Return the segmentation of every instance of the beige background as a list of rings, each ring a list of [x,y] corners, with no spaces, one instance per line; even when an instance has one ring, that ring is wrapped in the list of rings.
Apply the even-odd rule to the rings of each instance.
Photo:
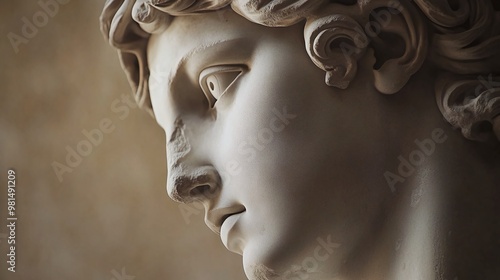
[[[145,112],[132,108],[126,117],[112,110],[110,104],[131,92],[121,71],[115,51],[107,45],[99,31],[98,18],[104,1],[72,1],[60,7],[59,11],[24,44],[18,45],[19,51],[17,55],[7,36],[11,32],[22,36],[23,16],[32,22],[33,15],[42,10],[37,1],[1,1],[0,8],[1,39],[0,44],[0,87],[1,91],[0,112],[0,207],[0,279],[46,280],[51,279],[112,279],[119,280],[176,279],[232,280],[245,279],[242,271],[241,258],[226,251],[218,237],[205,227],[201,213],[192,217],[192,222],[188,224],[183,220],[177,205],[166,196],[165,185],[164,134]],[[103,118],[109,118],[116,129],[104,136],[101,144],[94,146],[91,153],[70,173],[63,173],[63,181],[59,182],[51,165],[55,161],[65,164],[68,146],[75,149],[78,143],[86,139],[81,130],[96,129]],[[17,174],[17,273],[7,272],[6,214],[7,169],[14,167]],[[122,270],[134,278],[120,277]]]

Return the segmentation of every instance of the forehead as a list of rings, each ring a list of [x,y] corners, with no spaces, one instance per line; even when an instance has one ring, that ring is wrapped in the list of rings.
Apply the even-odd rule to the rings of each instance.
[[[159,34],[153,34],[149,40],[148,49],[148,63],[150,70],[160,72],[166,72],[170,71],[179,64],[181,59],[193,54],[195,52],[215,45],[218,43],[232,40],[256,37],[267,29],[269,29],[251,22],[247,20],[230,9],[226,9],[218,11],[200,14],[175,17],[167,29]]]
[[[274,29],[258,25],[245,19],[231,10],[225,10],[194,15],[175,17],[167,29],[161,33],[152,35],[149,40],[147,54],[150,73],[149,83],[150,95],[153,107],[158,122],[166,129],[168,120],[176,115],[178,110],[183,110],[177,105],[188,103],[178,101],[192,96],[179,93],[198,83],[199,73],[206,67],[223,64],[242,63],[246,59],[250,59],[257,37]]]
[[[305,55],[303,36],[303,26],[299,24],[288,27],[268,27],[251,22],[229,9],[222,11],[205,13],[197,15],[182,16],[174,18],[168,28],[161,33],[152,35],[149,41],[147,53],[148,65],[150,71],[149,84],[149,91],[156,118],[159,123],[167,132],[168,120],[175,119],[179,113],[186,112],[192,109],[189,104],[200,104],[194,95],[187,93],[199,90],[199,74],[208,67],[224,65],[245,65],[251,67],[255,57],[270,57],[270,53],[288,54],[295,57],[298,51]],[[288,52],[284,52],[286,48],[294,48]]]

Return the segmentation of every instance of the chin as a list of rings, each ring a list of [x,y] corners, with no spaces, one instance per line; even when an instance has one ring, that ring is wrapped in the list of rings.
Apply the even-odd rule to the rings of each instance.
[[[278,279],[278,275],[272,267],[272,261],[269,261],[269,257],[264,257],[270,253],[261,251],[266,247],[261,245],[256,248],[247,245],[242,255],[243,259],[243,265],[245,274],[249,280],[271,280]]]
[[[254,264],[249,267],[245,266],[244,268],[245,272],[246,275],[249,280],[276,280],[281,276],[276,273],[270,268],[262,264]]]
[[[304,268],[300,267],[295,267],[297,268],[286,270],[288,271],[278,273],[273,269],[263,264],[253,264],[248,266],[244,266],[245,274],[249,280],[273,280],[296,279],[306,279],[309,277],[308,272]]]
[[[246,276],[250,280],[275,280],[282,279],[283,273],[285,271],[291,267],[288,262],[284,262],[285,259],[284,254],[288,250],[278,250],[272,246],[260,244],[254,246],[246,246],[242,256],[243,256],[243,265]]]

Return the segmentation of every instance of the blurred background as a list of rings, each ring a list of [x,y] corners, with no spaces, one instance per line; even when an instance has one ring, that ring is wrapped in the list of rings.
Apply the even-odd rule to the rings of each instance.
[[[202,211],[186,207],[183,217],[178,204],[169,199],[165,191],[165,141],[163,133],[150,116],[133,105],[130,90],[120,67],[116,53],[104,40],[100,32],[98,20],[104,1],[41,0],[37,1],[2,1],[0,5],[0,26],[1,30],[0,51],[0,175],[1,179],[0,202],[0,279],[47,280],[71,279],[140,280],[156,279],[183,280],[236,280],[245,279],[240,257],[225,250],[219,238],[204,225]],[[11,167],[16,173],[16,273],[7,271],[7,172]],[[56,3],[48,8],[44,3]]]

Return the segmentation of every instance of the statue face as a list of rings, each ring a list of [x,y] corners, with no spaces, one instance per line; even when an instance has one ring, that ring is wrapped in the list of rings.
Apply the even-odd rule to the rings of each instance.
[[[301,24],[284,28],[268,28],[250,22],[230,10],[223,13],[205,13],[201,15],[177,17],[163,33],[152,36],[148,47],[148,61],[151,72],[150,85],[152,102],[157,120],[166,132],[168,167],[168,192],[178,200],[185,201],[198,198],[203,202],[206,212],[206,221],[210,228],[221,234],[222,241],[229,250],[242,255],[247,276],[253,274],[254,265],[261,264],[278,272],[289,270],[291,264],[300,264],[305,257],[313,255],[319,239],[343,244],[332,253],[325,249],[320,255],[328,255],[328,262],[347,258],[350,250],[368,237],[381,214],[389,188],[383,190],[370,188],[374,182],[383,181],[383,146],[388,144],[384,131],[384,112],[380,105],[380,94],[376,94],[365,84],[356,79],[348,90],[342,91],[327,86],[324,81],[324,72],[313,65],[304,48],[303,28]],[[209,192],[200,196],[208,184]]]

